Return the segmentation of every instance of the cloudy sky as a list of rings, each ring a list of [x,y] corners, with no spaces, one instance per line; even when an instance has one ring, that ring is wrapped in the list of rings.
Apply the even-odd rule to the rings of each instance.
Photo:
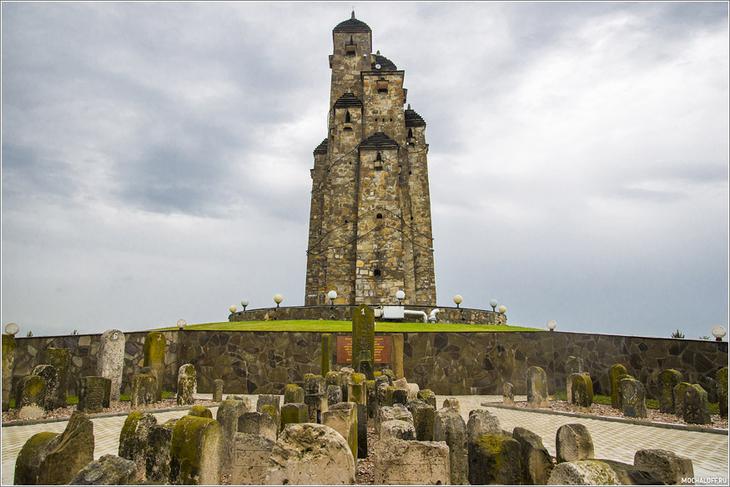
[[[287,305],[303,305],[312,150],[326,136],[332,27],[349,16],[352,3],[198,4],[2,4],[2,322],[18,321],[22,335],[101,331],[113,327],[134,331],[184,318],[189,322],[226,321],[228,306],[247,297],[253,307],[269,306],[273,293],[283,293]],[[554,318],[562,330],[666,336],[679,327],[690,338],[708,335],[712,325],[728,323],[728,14],[726,3],[538,3],[354,3],[357,15],[373,28],[374,46],[405,70],[409,102],[427,121],[438,300],[448,306],[454,293],[463,294],[465,306],[485,307],[492,296],[508,306],[510,323],[539,326]]]

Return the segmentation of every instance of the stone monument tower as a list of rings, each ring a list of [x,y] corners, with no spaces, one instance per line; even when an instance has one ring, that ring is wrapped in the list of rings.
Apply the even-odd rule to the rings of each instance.
[[[369,26],[355,17],[354,11],[351,18],[333,28],[333,52],[328,59],[332,71],[327,136],[314,150],[314,166],[311,170],[312,184],[305,305],[328,304],[327,293],[335,289],[338,304],[394,304],[397,290],[405,291],[404,304],[435,305],[436,299],[427,159],[428,147],[425,138],[426,123],[420,115],[406,105],[407,91],[404,87],[404,71],[378,52],[372,54],[372,32]]]

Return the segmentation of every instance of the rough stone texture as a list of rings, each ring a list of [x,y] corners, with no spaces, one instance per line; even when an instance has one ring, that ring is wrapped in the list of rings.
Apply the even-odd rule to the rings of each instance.
[[[647,450],[639,450],[635,453],[634,460],[634,466],[652,473],[662,482],[666,484],[682,484],[682,478],[694,478],[694,473],[692,460],[686,457],[680,456],[670,451],[658,449],[649,449]]]
[[[552,471],[548,481],[548,485],[620,485],[619,480],[612,468],[604,462],[596,460],[582,460],[573,462],[566,462],[558,464]]]
[[[373,450],[373,471],[375,484],[416,485],[447,485],[450,481],[449,456],[449,448],[444,442],[392,440],[377,442]]]
[[[623,378],[620,382],[622,413],[627,417],[634,417],[643,418],[647,417],[646,402],[646,394],[644,386],[638,380],[631,378]]]
[[[593,384],[590,375],[587,373],[574,373],[569,375],[568,382],[571,385],[568,400],[573,404],[585,408],[590,408],[593,402]]]
[[[512,485],[521,483],[523,478],[521,444],[509,435],[501,434],[485,434],[476,439],[474,446],[469,455],[469,484],[507,484]]]
[[[590,459],[594,459],[594,448],[592,438],[587,428],[583,424],[575,423],[561,426],[556,433],[556,456],[558,462],[567,462]]]
[[[392,369],[396,378],[397,379],[405,377],[404,366],[404,338],[403,334],[397,333],[392,335]]]
[[[172,433],[177,420],[172,419],[161,425],[155,425],[151,427],[148,437],[148,447],[146,451],[146,480],[153,483],[170,484],[170,473],[171,453]]]
[[[353,455],[353,458],[358,458],[358,437],[357,414],[357,404],[352,402],[345,403],[341,402],[334,405],[322,415],[322,424],[332,428],[342,435],[347,442]]]
[[[332,349],[332,335],[328,333],[323,333],[321,336],[321,364],[320,373],[323,377],[329,372],[331,367]]]
[[[502,390],[503,404],[508,405],[514,405],[514,385],[509,382],[504,382]]]
[[[436,395],[433,390],[427,389],[420,389],[417,395],[417,398],[430,405],[435,409],[437,409],[436,400]]]
[[[16,460],[14,472],[14,481],[16,485],[37,485],[39,482],[40,467],[48,451],[48,446],[50,442],[60,435],[57,433],[45,432],[41,432],[30,437],[25,443],[21,449]]]
[[[238,423],[238,432],[257,435],[265,437],[273,441],[276,441],[278,429],[278,426],[275,420],[270,414],[263,412],[245,412],[239,416]]]
[[[273,420],[277,430],[280,428],[281,419],[280,418],[281,414],[280,410],[281,404],[279,395],[269,394],[262,394],[258,396],[256,408],[257,412],[263,412],[270,415]],[[239,431],[243,431],[240,428],[239,426]]]
[[[523,483],[527,485],[545,485],[553,468],[552,457],[543,445],[541,437],[525,428],[517,427],[513,429],[512,437],[520,443],[522,461],[523,477]]]
[[[124,334],[119,330],[113,329],[103,332],[100,338],[96,366],[96,375],[110,379],[111,383],[111,388],[110,401],[119,401],[122,384],[122,378],[124,369],[125,349],[126,340]]]
[[[283,430],[287,424],[296,423],[304,423],[308,422],[308,406],[302,403],[287,403],[282,406],[281,413],[281,421],[280,430]]]
[[[446,409],[452,409],[458,413],[460,413],[461,408],[458,399],[454,398],[455,397],[452,397],[444,399],[442,407]]]
[[[406,389],[394,389],[392,392],[392,401],[391,399],[392,404],[407,404],[409,400],[409,391]]]
[[[375,415],[379,406],[376,384],[377,384],[375,380],[366,380],[365,383],[366,387],[367,403],[367,415],[369,419],[373,419]]]
[[[635,467],[634,465],[608,459],[597,459],[610,467],[613,471],[618,479],[618,483],[621,485],[662,485],[662,482],[651,472]]]
[[[476,442],[478,438],[485,434],[500,434],[502,431],[498,418],[485,409],[470,410],[467,427],[468,442],[472,443]]]
[[[659,402],[660,406],[660,411],[664,413],[675,413],[675,404],[673,390],[676,385],[683,381],[682,373],[674,369],[665,369],[659,374],[660,390]]]
[[[622,376],[628,375],[628,371],[624,365],[619,363],[614,363],[609,369],[608,375],[609,381],[609,389],[611,398],[612,408],[621,409],[620,380]]]
[[[86,415],[80,412],[74,412],[69,421],[63,433],[52,438],[45,445],[45,453],[38,465],[37,484],[68,484],[81,469],[93,460],[94,446],[93,424]]]
[[[686,382],[681,382],[675,386],[673,390],[673,395],[675,407],[675,414],[679,417],[683,417],[684,413],[684,402],[687,388],[688,388],[692,385]]]
[[[570,402],[572,387],[570,376],[575,373],[580,373],[584,372],[584,362],[582,358],[573,356],[570,356],[566,359],[565,368],[567,375],[565,387],[566,392],[566,396]]]
[[[686,423],[693,424],[707,424],[711,423],[710,412],[709,413],[707,393],[699,384],[693,384],[685,390],[683,405],[683,418]]]
[[[190,364],[184,364],[179,369],[178,375],[177,396],[177,405],[190,405],[195,403],[194,395],[197,393],[197,375],[194,365]]]
[[[413,417],[410,411],[404,406],[399,404],[392,406],[381,406],[379,409],[375,419],[374,427],[377,435],[380,435],[381,427],[384,422],[391,420],[402,420],[413,423]]]
[[[356,371],[366,375],[366,379],[374,380],[374,360],[375,340],[374,342],[375,332],[374,313],[372,308],[362,304],[352,316],[352,368]]]
[[[173,428],[171,444],[170,479],[172,484],[180,485],[189,484],[193,485],[214,484],[220,484],[220,454],[221,428],[218,422],[212,419],[187,415],[177,420]]]
[[[287,384],[284,389],[284,403],[304,403],[305,392],[303,388],[295,384]]]
[[[144,481],[147,469],[147,455],[148,449],[151,445],[150,436],[152,430],[157,424],[156,418],[151,414],[138,411],[132,411],[127,417],[120,433],[118,456],[133,461],[136,466],[136,470],[139,476],[138,481]]]
[[[716,378],[718,385],[718,398],[720,414],[721,417],[726,418],[728,417],[728,367],[724,367],[717,371]]]
[[[363,373],[353,373],[350,377],[350,382],[348,385],[348,401],[353,402],[357,404],[358,447],[358,458],[366,458],[368,454],[367,427],[368,418],[367,407],[367,391],[365,383],[366,377]]]
[[[449,448],[450,460],[450,483],[455,485],[466,484],[469,478],[468,472],[467,435],[467,430],[465,422],[458,411],[450,407],[445,407],[437,411],[435,416],[433,437],[435,441],[445,441]]]
[[[682,371],[686,382],[699,383],[702,376],[715,377],[717,371],[728,364],[727,342],[670,339],[557,332],[471,333],[404,333],[404,371],[409,380],[442,395],[479,394],[501,394],[504,381],[515,385],[514,394],[524,394],[526,390],[525,373],[528,365],[543,364],[548,375],[549,391],[562,390],[566,376],[565,361],[555,357],[582,356],[585,370],[594,373],[594,393],[610,395],[608,370],[612,363],[623,363],[629,373],[646,385],[648,397],[658,398],[660,391],[658,376],[663,369],[672,368]],[[224,379],[227,394],[280,393],[287,383],[302,383],[304,373],[318,373],[320,365],[319,353],[321,334],[302,332],[243,332],[175,330],[163,333],[168,344],[165,356],[164,389],[175,391],[178,367],[186,362],[196,365],[199,392],[212,393],[215,379]],[[69,348],[74,359],[69,365],[70,377],[95,375],[100,335],[70,335],[51,337],[16,337],[14,379],[29,375],[36,365],[44,363],[43,351],[48,347]],[[132,378],[143,368],[143,345],[146,332],[126,333],[123,391],[129,392]],[[69,392],[76,393],[76,384],[72,381]]]
[[[221,402],[223,399],[224,381],[221,379],[216,379],[214,382],[213,401],[217,402]]]
[[[526,377],[527,387],[527,398],[528,404],[533,407],[548,407],[548,397],[547,376],[545,370],[537,366],[532,366],[527,369]]]
[[[16,343],[15,336],[3,333],[2,336],[2,411],[7,411],[9,407],[9,401],[12,396],[12,380],[14,367]]]
[[[82,412],[93,413],[99,412],[110,406],[111,386],[112,384],[111,379],[98,376],[88,376],[80,378],[79,397],[79,401],[77,406],[77,410]]]
[[[430,405],[420,400],[413,400],[408,402],[407,407],[413,418],[413,424],[417,440],[422,441],[433,441],[433,431],[435,419],[435,409]]]
[[[380,428],[381,433],[380,437],[381,441],[387,441],[392,439],[407,440],[416,440],[416,432],[413,424],[409,422],[400,420],[390,420],[382,423]]]
[[[104,455],[97,460],[91,462],[80,470],[70,483],[76,485],[123,485],[136,483],[137,473],[137,467],[134,462],[114,455]]]
[[[212,411],[206,407],[201,405],[193,405],[189,411],[187,415],[213,419]]]
[[[160,332],[151,332],[147,334],[144,343],[144,358],[143,365],[150,368],[152,374],[156,380],[156,400],[159,401],[162,395],[164,375],[165,366],[166,342],[164,334]]]
[[[327,385],[327,403],[330,407],[338,403],[343,402],[342,393],[342,388],[338,385]]]
[[[223,472],[227,472],[232,468],[235,450],[234,447],[234,436],[238,432],[239,418],[243,415],[248,412],[248,403],[238,400],[228,399],[220,403],[216,415],[216,419],[221,426],[221,467]]]
[[[31,375],[23,378],[20,382],[18,392],[18,399],[16,399],[16,407],[20,410],[17,416],[21,419],[36,419],[42,417],[44,410],[44,406],[49,398],[46,394],[46,382],[41,376]]]
[[[156,402],[157,386],[157,380],[153,374],[138,374],[133,377],[130,397],[131,403],[131,408],[135,408]]]
[[[48,411],[52,410],[55,405],[57,394],[57,386],[58,375],[55,367],[47,364],[42,364],[35,367],[32,372],[32,375],[38,376],[43,378],[45,382],[45,389],[43,402],[42,406]]]
[[[310,423],[302,424],[287,424],[271,452],[270,467],[265,483],[271,485],[330,485],[353,484],[355,480],[355,461],[347,443],[341,435],[328,426]]]
[[[57,373],[57,382],[56,395],[54,399],[52,409],[67,406],[67,396],[69,389],[70,379],[70,372],[71,354],[69,348],[60,348],[48,347],[45,353],[46,359],[45,363],[53,366]]]
[[[269,469],[269,461],[275,442],[268,438],[259,435],[244,433],[236,433],[234,438],[233,461],[230,470],[222,469],[231,472],[231,476],[230,480],[232,485],[260,485],[265,483],[267,474]]]

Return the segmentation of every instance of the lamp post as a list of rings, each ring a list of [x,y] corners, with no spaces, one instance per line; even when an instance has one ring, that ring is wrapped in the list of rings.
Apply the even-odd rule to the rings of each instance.
[[[230,305],[228,309],[231,314],[235,313],[237,310],[237,306],[235,305]]]
[[[549,320],[546,324],[547,329],[552,332],[553,331],[556,329],[557,324],[556,320]]]
[[[331,290],[327,293],[327,297],[330,301],[330,305],[333,306],[334,306],[334,302],[338,295],[336,291],[335,290]]]
[[[498,305],[499,304],[497,300],[493,298],[489,302],[489,304],[492,308],[493,312],[496,312],[496,308]]]
[[[186,320],[182,319],[179,319],[176,324],[177,324],[178,329],[182,331],[187,324]]]
[[[712,333],[716,340],[717,341],[722,341],[723,337],[726,335],[726,331],[724,327],[720,325],[716,326],[712,328]]]
[[[246,301],[245,299],[241,301],[241,305],[243,309],[243,311],[246,311],[246,307],[247,307],[249,303],[247,299]]]
[[[460,295],[458,294],[453,297],[453,301],[456,305],[457,309],[460,308],[460,305],[463,301],[463,297]]]
[[[16,335],[19,331],[20,329],[16,322],[10,322],[6,324],[5,329],[5,333],[9,335]]]
[[[507,310],[507,307],[504,305],[500,305],[497,309],[498,313],[503,315],[506,314]]]
[[[275,294],[273,297],[274,302],[276,303],[276,307],[279,308],[281,303],[284,299],[282,295],[280,294]]]
[[[402,305],[402,302],[405,298],[405,292],[402,290],[398,290],[395,294],[395,296],[398,301],[399,305]]]

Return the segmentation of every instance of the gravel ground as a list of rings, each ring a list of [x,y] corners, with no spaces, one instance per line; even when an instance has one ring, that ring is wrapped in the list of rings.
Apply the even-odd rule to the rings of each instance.
[[[364,459],[357,459],[356,477],[355,475],[356,484],[374,484],[373,464],[369,457]],[[368,447],[369,453],[377,438],[372,425],[373,419],[368,419],[369,424],[367,433],[368,439]]]
[[[74,405],[47,411],[39,420],[47,419],[69,419],[76,410],[76,405]],[[128,413],[131,411],[130,402],[126,401],[120,402],[112,402],[110,407],[103,409],[100,413],[88,414],[92,418],[98,414],[113,413]],[[170,408],[177,407],[176,399],[172,398],[163,400],[159,402],[147,405],[144,410],[151,411]],[[7,426],[19,421],[17,408],[2,413],[2,425]],[[208,407],[213,407],[219,404],[208,400],[196,400],[194,405],[202,405]]]
[[[565,401],[550,401],[550,409],[555,411],[570,412],[589,414],[601,417],[624,417],[623,413],[619,410],[606,405],[597,404],[593,404],[590,409],[576,406]],[[648,418],[630,418],[650,422],[655,422],[686,425],[687,423],[680,417],[673,414],[663,413],[655,409],[647,409]],[[707,428],[728,429],[728,418],[722,418],[718,415],[711,415],[711,424],[703,425],[692,425]],[[527,402],[515,402],[515,406],[522,408],[528,409]]]

